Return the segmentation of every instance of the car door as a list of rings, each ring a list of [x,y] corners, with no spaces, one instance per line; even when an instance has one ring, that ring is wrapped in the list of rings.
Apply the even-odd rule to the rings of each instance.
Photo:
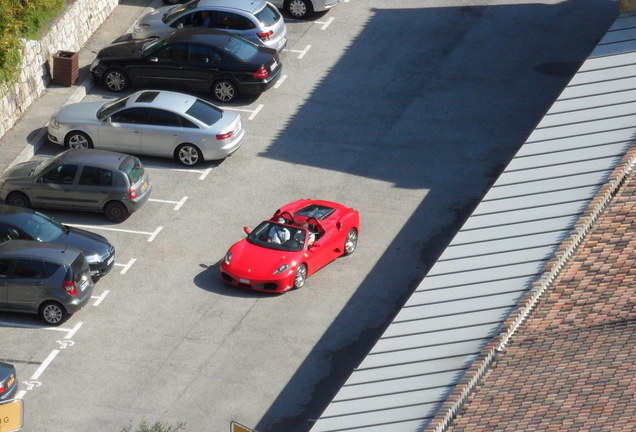
[[[177,114],[165,110],[153,108],[148,109],[147,123],[142,131],[141,138],[141,154],[166,157],[172,157],[175,149],[178,144],[182,142],[181,139],[182,132],[180,120]]]
[[[333,226],[329,224],[319,226],[319,232],[324,232],[316,235],[316,239],[312,246],[309,248],[311,253],[313,254],[314,268],[317,269],[323,267],[334,259],[337,255],[335,251],[338,247],[338,241],[339,237],[337,229]]]
[[[7,290],[7,309],[35,312],[41,299],[46,295],[50,287],[48,286],[44,262],[39,260],[22,258],[16,258],[14,262],[13,275],[8,279]]]
[[[100,148],[115,151],[126,153],[139,153],[141,150],[141,131],[146,123],[147,112],[146,108],[133,107],[119,111],[107,118],[104,125],[99,130],[99,134]]]
[[[65,209],[72,209],[74,205],[75,182],[78,171],[78,166],[70,164],[61,164],[54,166],[37,178],[32,188],[32,203],[34,207],[41,207]]]
[[[76,189],[75,202],[76,209],[91,211],[101,211],[113,192],[113,172],[107,169],[90,166],[83,166],[79,175]]]
[[[13,259],[0,259],[0,309],[8,309],[8,286],[13,267]]]
[[[182,87],[182,67],[187,58],[188,48],[188,43],[177,42],[179,43],[170,43],[165,45],[148,55],[145,61],[129,66],[129,71],[132,81],[147,86],[161,86]]]
[[[257,44],[263,44],[256,34],[257,32],[255,24],[251,20],[246,17],[236,13],[227,11],[217,11],[214,15],[211,22],[210,27],[232,33],[245,38]]]
[[[187,60],[183,66],[182,72],[183,82],[185,86],[191,89],[207,92],[211,90],[212,83],[223,76],[226,71],[224,66],[226,62],[225,58],[218,50],[211,46],[200,44],[190,44]]]

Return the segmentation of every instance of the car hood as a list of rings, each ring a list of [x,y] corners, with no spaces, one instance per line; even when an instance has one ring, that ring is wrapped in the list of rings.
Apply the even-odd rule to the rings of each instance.
[[[0,177],[0,178],[5,179],[24,179],[28,178],[32,170],[38,166],[43,162],[41,161],[28,161],[21,163],[17,164],[12,167],[8,168]]]
[[[250,275],[254,278],[261,278],[266,279],[273,276],[273,272],[279,267],[284,264],[294,264],[299,261],[304,252],[290,252],[270,249],[255,245],[245,239],[235,244],[231,249],[232,257],[230,267],[233,271],[243,275]]]
[[[137,40],[119,42],[101,49],[98,54],[97,57],[101,59],[111,59],[122,58],[129,59],[142,57],[141,52],[143,45],[149,40],[145,39]]]
[[[181,7],[181,4],[176,6],[167,6],[161,7],[150,12],[141,17],[137,22],[142,25],[147,25],[154,28],[157,27],[167,26],[162,20],[164,14],[171,9],[175,7]]]
[[[110,244],[106,238],[98,234],[87,231],[77,228],[67,226],[68,231],[65,237],[59,239],[58,243],[67,246],[76,248],[82,250],[87,257],[95,254],[102,258],[104,258],[109,255],[113,247]]]
[[[77,103],[66,105],[59,109],[55,115],[56,121],[63,123],[74,123],[88,121],[93,121],[97,119],[96,113],[104,104],[103,100],[97,102]]]

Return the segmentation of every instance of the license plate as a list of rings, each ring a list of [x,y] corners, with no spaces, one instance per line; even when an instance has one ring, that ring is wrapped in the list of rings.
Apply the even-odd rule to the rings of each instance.
[[[239,278],[241,279],[239,279],[241,283],[248,284],[251,282],[247,279]]]
[[[147,181],[146,181],[142,184],[141,189],[142,193],[143,192],[147,189],[148,185]]]
[[[114,256],[112,256],[108,259],[107,264],[107,266],[111,264],[114,260]]]
[[[14,382],[15,381],[15,377],[12,376],[8,381],[7,383],[7,387],[11,387],[11,386]]]
[[[270,67],[271,71],[275,70],[278,66],[278,63],[275,61],[274,60]]]

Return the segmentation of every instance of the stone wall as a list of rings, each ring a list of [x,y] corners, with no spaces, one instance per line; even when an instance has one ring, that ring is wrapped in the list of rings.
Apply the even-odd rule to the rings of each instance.
[[[52,23],[47,32],[42,35],[40,40],[21,40],[22,46],[22,61],[19,74],[16,82],[3,85],[0,89],[0,138],[13,127],[15,123],[32,102],[36,100],[45,90],[47,85],[51,82],[51,73],[53,62],[53,56],[59,51],[78,51],[118,5],[118,0],[76,0],[68,3],[65,8]]]

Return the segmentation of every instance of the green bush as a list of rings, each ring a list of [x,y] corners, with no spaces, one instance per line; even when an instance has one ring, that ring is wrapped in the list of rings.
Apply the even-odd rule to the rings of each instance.
[[[21,59],[19,38],[36,39],[49,23],[64,7],[65,0],[0,0],[0,48],[0,83],[7,82],[15,76]]]
[[[124,427],[121,432],[175,432],[185,429],[185,423],[181,422],[175,426],[171,425],[166,425],[162,423],[157,421],[153,425],[149,426],[146,420],[144,418],[134,431],[132,429],[132,425]]]

